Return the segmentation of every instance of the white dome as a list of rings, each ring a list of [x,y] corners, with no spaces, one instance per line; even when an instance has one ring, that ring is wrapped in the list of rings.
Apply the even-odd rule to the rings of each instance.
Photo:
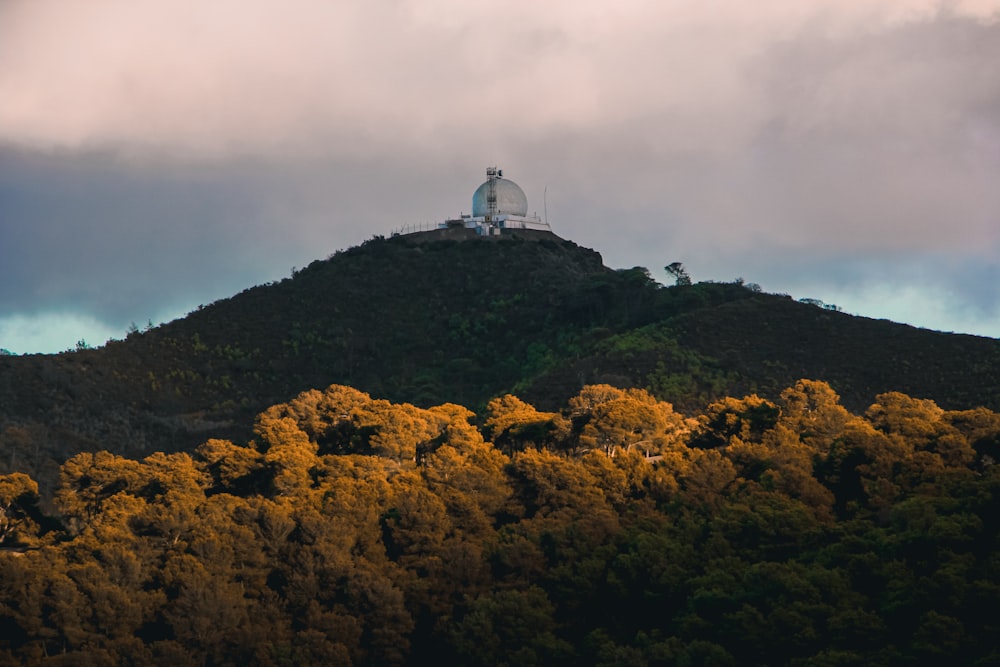
[[[502,178],[494,179],[497,206],[496,215],[503,215],[526,216],[528,210],[526,197],[523,191],[517,184],[510,180]],[[482,217],[490,214],[487,198],[490,186],[490,180],[486,180],[475,192],[472,201],[472,216],[477,217]]]

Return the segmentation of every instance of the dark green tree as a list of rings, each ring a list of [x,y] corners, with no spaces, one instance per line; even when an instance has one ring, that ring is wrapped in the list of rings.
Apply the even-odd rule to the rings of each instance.
[[[664,267],[664,270],[675,279],[675,285],[680,286],[687,286],[692,284],[692,281],[687,271],[681,262],[672,262]]]

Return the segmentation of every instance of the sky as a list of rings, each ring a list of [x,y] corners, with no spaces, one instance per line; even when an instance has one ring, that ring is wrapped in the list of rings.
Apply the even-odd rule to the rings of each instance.
[[[406,225],[433,223],[470,210],[472,194],[494,164],[526,191],[530,211],[546,216],[556,234],[599,251],[611,268],[647,267],[655,279],[670,284],[662,266],[680,260],[695,281],[744,279],[772,292],[836,304],[846,312],[939,330],[1000,337],[1000,0],[615,0],[370,0],[0,0],[0,348],[15,353],[55,352],[126,336],[129,327],[163,323],[251,286],[287,277],[293,269]]]

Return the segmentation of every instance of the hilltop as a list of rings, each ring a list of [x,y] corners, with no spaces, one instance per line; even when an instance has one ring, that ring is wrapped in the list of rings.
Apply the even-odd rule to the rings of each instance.
[[[1000,365],[1000,343],[992,339],[941,333],[833,312],[748,288],[740,283],[708,283],[663,288],[641,267],[618,271],[605,267],[600,254],[545,232],[521,232],[498,238],[469,240],[423,235],[377,238],[313,263],[283,281],[258,286],[201,308],[183,318],[89,351],[0,358],[0,464],[4,470],[30,471],[46,488],[59,462],[80,451],[106,449],[128,457],[192,448],[210,437],[246,438],[255,414],[304,390],[342,383],[393,401],[425,406],[454,401],[479,411],[490,398],[511,391],[544,409],[555,409],[589,383],[643,387],[683,411],[695,411],[720,396],[757,393],[768,399],[803,376],[828,381],[850,410],[863,410],[880,392],[897,391],[933,400],[946,409],[1000,406],[1000,390],[993,371]]]

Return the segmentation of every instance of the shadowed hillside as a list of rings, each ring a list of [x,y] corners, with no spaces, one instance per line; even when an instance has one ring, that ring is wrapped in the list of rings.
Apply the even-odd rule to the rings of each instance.
[[[658,396],[689,408],[698,408],[721,395],[757,394],[772,398],[797,377],[821,378],[836,387],[849,409],[863,411],[878,393],[895,390],[931,399],[951,409],[979,406],[997,407],[1000,400],[1000,345],[996,340],[961,334],[940,333],[892,322],[848,315],[768,294],[733,294],[731,285],[698,285],[662,290],[667,293],[708,295],[717,299],[702,305],[693,296],[679,314],[660,317],[654,323],[608,337],[569,364],[556,367],[528,386],[524,395],[543,405],[550,405],[549,393],[557,394],[575,378],[649,388]],[[719,290],[727,291],[728,300],[718,303]]]
[[[937,333],[833,312],[754,291],[735,283],[705,283],[684,287],[662,288],[641,268],[617,271],[604,267],[599,254],[544,232],[495,239],[453,240],[417,235],[374,240],[314,263],[282,282],[255,287],[190,313],[187,317],[90,351],[0,358],[0,467],[31,472],[48,489],[60,461],[78,452],[105,449],[128,456],[190,448],[210,437],[243,438],[254,413],[308,389],[343,382],[380,397],[426,406],[452,400],[478,410],[492,397],[513,390],[548,410],[592,382],[644,387],[683,410],[694,410],[721,396],[757,392],[769,398],[802,376],[828,380],[850,409],[863,409],[881,392],[896,390],[934,400],[949,410],[981,405],[1000,409],[1000,390],[991,372],[1000,362],[1000,344],[990,339]]]

